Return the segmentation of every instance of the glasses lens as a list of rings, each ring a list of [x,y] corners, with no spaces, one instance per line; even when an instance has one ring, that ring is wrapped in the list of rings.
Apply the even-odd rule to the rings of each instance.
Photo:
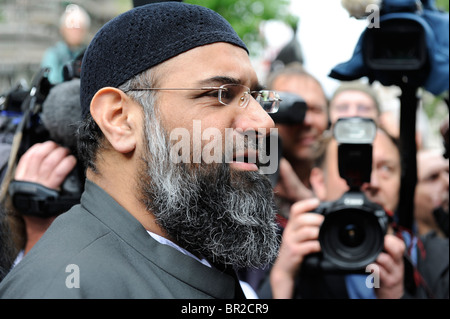
[[[265,90],[263,90],[258,92],[256,99],[266,112],[270,113],[274,113],[278,111],[279,106],[280,102],[280,98],[277,92],[273,91]]]
[[[228,105],[237,103],[241,107],[245,107],[248,101],[248,95],[249,89],[243,85],[235,84],[228,84],[221,86],[221,90],[219,90],[219,101],[223,104]]]

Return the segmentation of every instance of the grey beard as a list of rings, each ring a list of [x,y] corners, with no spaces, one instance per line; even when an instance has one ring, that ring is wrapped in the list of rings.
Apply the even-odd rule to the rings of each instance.
[[[227,163],[198,164],[174,163],[170,160],[170,145],[167,141],[167,135],[155,119],[150,124],[147,119],[145,137],[148,150],[142,159],[143,163],[138,178],[141,199],[148,211],[154,215],[158,224],[166,231],[171,240],[192,253],[200,255],[215,263],[219,263],[236,267],[263,267],[272,262],[278,253],[279,241],[275,216],[272,187],[269,180],[257,172],[231,171]]]

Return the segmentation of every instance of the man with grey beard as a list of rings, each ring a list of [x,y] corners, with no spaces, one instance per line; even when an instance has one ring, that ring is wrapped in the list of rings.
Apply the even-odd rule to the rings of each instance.
[[[137,7],[113,19],[100,29],[86,51],[82,64],[80,95],[83,117],[78,130],[79,156],[86,166],[86,183],[81,203],[57,218],[41,239],[0,285],[0,298],[244,298],[234,268],[264,266],[275,258],[278,248],[271,184],[259,167],[262,140],[275,125],[267,113],[276,112],[280,100],[276,92],[263,90],[252,67],[246,46],[223,17],[204,7],[174,2],[165,2]],[[198,139],[196,123],[203,127]],[[177,135],[180,129],[187,134]]]

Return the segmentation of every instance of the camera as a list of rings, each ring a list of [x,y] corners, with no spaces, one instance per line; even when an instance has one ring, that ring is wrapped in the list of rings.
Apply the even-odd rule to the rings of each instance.
[[[375,261],[378,255],[382,251],[389,221],[389,217],[381,206],[371,201],[359,190],[363,183],[370,182],[372,163],[372,145],[377,129],[376,125],[372,119],[356,117],[339,119],[333,126],[333,133],[338,145],[338,164],[340,176],[345,179],[350,189],[342,197],[335,201],[321,203],[315,212],[325,216],[319,232],[319,240],[322,251],[305,257],[304,268],[311,270],[331,272],[344,272],[353,273],[364,272],[367,265]]]
[[[422,88],[435,95],[440,95],[449,90],[449,13],[439,11],[432,0],[381,0],[378,9],[374,11],[374,15],[379,17],[379,26],[368,26],[361,35],[350,60],[339,64],[332,69],[329,76],[338,80],[349,81],[367,77],[370,83],[378,81],[385,86],[395,85],[400,87],[402,93],[400,97],[400,146],[402,169],[399,202],[394,218],[397,225],[407,229],[413,229],[414,194],[417,181],[416,146],[415,134],[416,130],[416,113],[420,101],[418,89]]]
[[[81,109],[79,105],[79,79],[69,79],[56,85],[51,85],[48,79],[48,68],[43,68],[35,75],[30,89],[18,86],[5,95],[1,107],[3,120],[10,124],[7,131],[2,129],[0,135],[13,134],[8,164],[3,175],[3,168],[0,175],[5,177],[1,181],[1,203],[5,201],[8,192],[14,206],[21,214],[45,218],[60,214],[79,202],[84,186],[84,170],[79,162],[61,184],[59,191],[49,189],[39,184],[13,180],[13,173],[16,162],[33,144],[52,140],[70,149],[76,157],[76,150],[73,145],[72,123],[76,121],[77,117],[81,118]],[[72,76],[77,77],[75,72]]]
[[[329,76],[338,80],[349,81],[358,79],[366,76],[370,82],[378,81],[385,86],[395,85],[400,86],[407,85],[413,87],[422,87],[437,96],[449,89],[449,71],[448,66],[449,56],[448,52],[449,18],[448,13],[439,11],[434,5],[434,1],[422,0],[382,0],[377,13],[379,17],[379,26],[366,28],[361,35],[350,60],[339,64],[332,69]]]
[[[81,68],[82,60],[84,56],[86,49],[84,49],[72,60],[66,63],[63,67],[63,72],[62,70],[63,77],[63,81],[69,81],[74,78],[80,78],[81,76]]]
[[[278,92],[281,100],[278,112],[269,114],[275,124],[294,125],[302,124],[306,115],[307,105],[303,98],[296,94],[285,92]],[[274,173],[267,174],[272,186],[275,187],[279,178],[279,165],[282,154],[282,141],[278,134],[272,133],[265,140],[265,150],[272,150],[276,152],[276,154],[269,153],[269,162],[264,166],[269,166],[273,165],[273,161],[276,161],[276,169]],[[275,147],[271,148],[270,145],[278,145]]]
[[[277,112],[269,114],[273,120],[276,124],[297,125],[303,123],[305,116],[307,108],[306,103],[302,97],[296,94],[285,92],[278,92],[281,100],[279,108]]]

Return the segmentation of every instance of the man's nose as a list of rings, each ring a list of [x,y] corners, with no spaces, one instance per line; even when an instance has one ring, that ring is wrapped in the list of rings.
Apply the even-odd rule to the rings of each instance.
[[[371,173],[370,182],[365,182],[361,187],[361,191],[362,191],[371,195],[372,195],[378,190],[379,186],[379,182],[377,173],[373,170]]]
[[[305,126],[311,126],[313,122],[313,111],[307,109],[305,113],[305,116],[302,124],[300,125]]]
[[[275,127],[274,122],[270,116],[255,99],[252,98],[246,108],[241,111],[238,115],[235,123],[236,127],[241,129],[245,132],[253,131],[256,132],[262,132],[268,135],[270,131],[270,129]]]

